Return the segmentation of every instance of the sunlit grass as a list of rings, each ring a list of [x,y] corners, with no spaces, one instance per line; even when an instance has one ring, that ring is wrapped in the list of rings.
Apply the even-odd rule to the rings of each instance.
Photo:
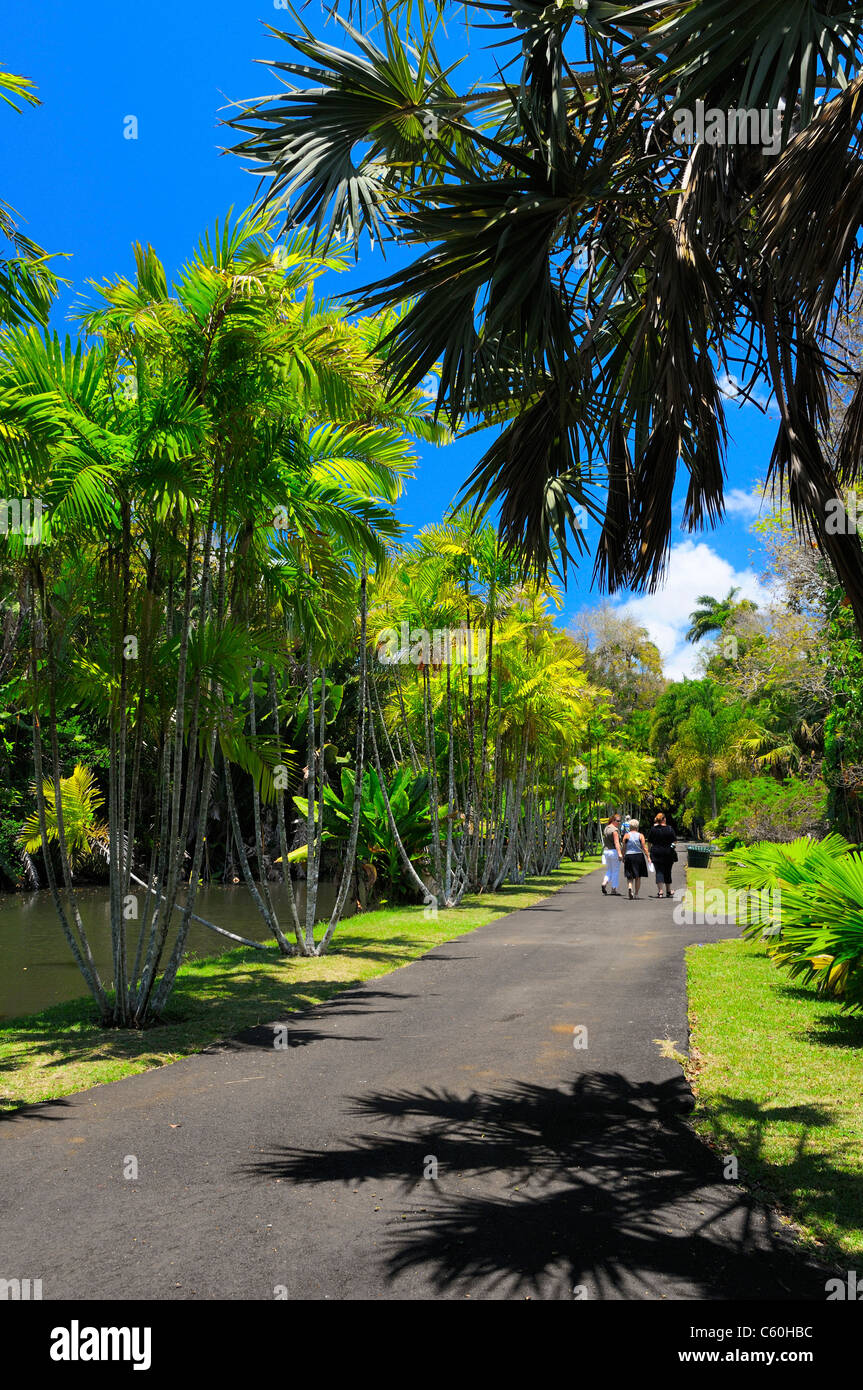
[[[694,895],[697,883],[701,881],[704,885],[705,896],[712,889],[717,888],[727,892],[727,875],[730,864],[728,857],[718,856],[712,856],[709,866],[701,868],[695,867],[686,869],[686,886]],[[680,857],[684,867],[686,863],[685,852],[681,852]]]
[[[809,1242],[845,1260],[863,1258],[863,1018],[843,1013],[838,1003],[819,999],[811,988],[799,988],[768,959],[763,944],[732,940],[690,948],[687,954],[692,1042],[691,1077],[698,1097],[694,1124],[724,1155],[737,1155],[742,1178],[791,1214]]]
[[[340,991],[408,964],[434,947],[521,908],[531,906],[556,889],[596,868],[598,856],[576,863],[568,861],[551,874],[477,897],[466,897],[458,908],[439,912],[436,920],[427,920],[422,905],[385,908],[347,919],[336,932],[330,953],[320,958],[281,958],[275,948],[265,953],[247,948],[183,964],[162,1024],[138,1034],[100,1028],[91,1002],[85,998],[56,1005],[35,1015],[5,1021],[0,1027],[0,1113],[18,1105],[53,1099],[174,1061],[253,1026],[281,1018],[327,999]]]

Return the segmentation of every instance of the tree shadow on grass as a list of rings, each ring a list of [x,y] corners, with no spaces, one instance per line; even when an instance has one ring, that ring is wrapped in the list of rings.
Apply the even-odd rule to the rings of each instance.
[[[800,1001],[811,1007],[821,1008],[822,1012],[814,1015],[810,1026],[792,1031],[790,1036],[806,1042],[812,1042],[822,1045],[855,1048],[863,1048],[863,1013],[854,1013],[842,1010],[840,1000],[833,1001],[818,995],[811,986],[798,986],[787,984],[776,984],[775,991],[779,997],[792,1001]]]
[[[863,1016],[835,1011],[821,1013],[814,1018],[813,1024],[808,1030],[806,1036],[808,1040],[819,1045],[858,1049],[863,1048]]]
[[[203,1001],[177,988],[161,1020],[141,1031],[101,1028],[92,1003],[86,999],[62,1005],[3,1027],[3,1041],[10,1049],[0,1057],[0,1072],[14,1073],[37,1059],[47,1072],[74,1065],[128,1060],[133,1061],[142,1056],[174,1060],[178,1054],[187,1055],[221,1045],[230,1046],[231,1040],[247,1031],[261,1030],[251,1045],[260,1046],[265,1032],[272,1047],[272,1024],[283,1019],[292,1029],[294,1021],[314,1019],[314,1010],[327,1006],[334,1018],[396,1011],[401,1001],[413,998],[412,994],[375,990],[362,980],[300,980],[288,986],[279,980],[254,978],[249,989],[239,990],[228,981],[219,982]],[[370,1008],[370,1003],[379,998],[390,1007]],[[78,1087],[95,1083],[85,1078]],[[6,1104],[17,1104],[7,1097]],[[261,1025],[262,1014],[268,1021]]]
[[[707,1113],[715,1137],[739,1158],[741,1177],[762,1195],[796,1212],[819,1233],[828,1247],[836,1245],[837,1235],[859,1240],[863,1225],[863,1179],[859,1164],[859,1144],[851,1137],[839,1145],[831,1136],[828,1150],[826,1132],[838,1122],[829,1106],[814,1104],[783,1106],[763,1106],[753,1101],[725,1095],[711,1099]],[[775,1129],[780,1125],[789,1126],[784,1136]],[[825,1132],[825,1141],[819,1144],[819,1131]]]
[[[386,1252],[388,1278],[419,1272],[440,1292],[467,1287],[476,1298],[495,1294],[569,1298],[580,1285],[593,1297],[743,1299],[823,1299],[828,1271],[795,1247],[773,1213],[739,1185],[723,1181],[723,1162],[692,1131],[687,1121],[693,1098],[683,1079],[633,1084],[618,1073],[585,1073],[569,1089],[522,1083],[496,1092],[461,1095],[440,1088],[364,1095],[354,1100],[350,1111],[376,1128],[357,1134],[340,1148],[304,1150],[287,1146],[255,1159],[240,1170],[252,1181],[282,1181],[302,1186],[375,1180],[380,1201],[384,1183],[394,1183],[400,1197]],[[425,1181],[424,1169],[432,1157],[437,1163],[437,1181]],[[831,1174],[823,1171],[821,1181],[826,1191]]]
[[[808,987],[776,983],[775,988],[776,994],[783,998],[794,1001],[802,1001],[810,1004],[818,1002],[817,997],[812,988]],[[766,952],[760,952],[759,957],[770,962],[770,958]]]

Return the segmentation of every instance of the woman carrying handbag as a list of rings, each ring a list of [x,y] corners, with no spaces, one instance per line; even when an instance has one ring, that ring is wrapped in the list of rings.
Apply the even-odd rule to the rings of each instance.
[[[672,897],[672,866],[678,857],[675,847],[676,833],[667,823],[664,813],[659,812],[656,816],[647,838],[651,848],[656,871],[657,897]]]
[[[610,889],[611,895],[618,896],[619,874],[620,867],[623,857],[620,842],[620,832],[621,818],[619,813],[613,813],[603,833],[603,860],[605,867],[605,874],[602,881],[601,890],[605,896]]]

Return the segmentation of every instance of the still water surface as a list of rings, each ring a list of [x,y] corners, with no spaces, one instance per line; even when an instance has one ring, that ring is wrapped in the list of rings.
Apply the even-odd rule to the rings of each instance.
[[[48,890],[26,894],[0,894],[0,1019],[37,1011],[52,1004],[87,995],[87,990],[66,942]],[[194,911],[224,928],[257,941],[267,940],[267,930],[245,885],[200,888]],[[108,888],[80,888],[77,893],[81,913],[96,963],[107,986],[113,983]],[[235,944],[193,921],[188,940],[188,950],[196,956],[216,956],[234,948]],[[285,886],[271,883],[270,890],[279,920],[287,935],[291,936]],[[330,881],[320,883],[317,915],[328,918],[334,902],[336,888]],[[304,884],[294,885],[300,919],[304,923]],[[138,942],[136,923],[129,922],[129,952],[133,956]],[[175,934],[173,929],[168,941],[169,951]],[[345,915],[352,915],[350,902]]]

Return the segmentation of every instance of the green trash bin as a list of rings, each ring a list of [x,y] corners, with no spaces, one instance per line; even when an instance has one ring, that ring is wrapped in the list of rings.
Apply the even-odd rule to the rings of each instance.
[[[698,844],[689,844],[687,847],[687,863],[688,867],[709,867],[711,858],[711,848]]]

